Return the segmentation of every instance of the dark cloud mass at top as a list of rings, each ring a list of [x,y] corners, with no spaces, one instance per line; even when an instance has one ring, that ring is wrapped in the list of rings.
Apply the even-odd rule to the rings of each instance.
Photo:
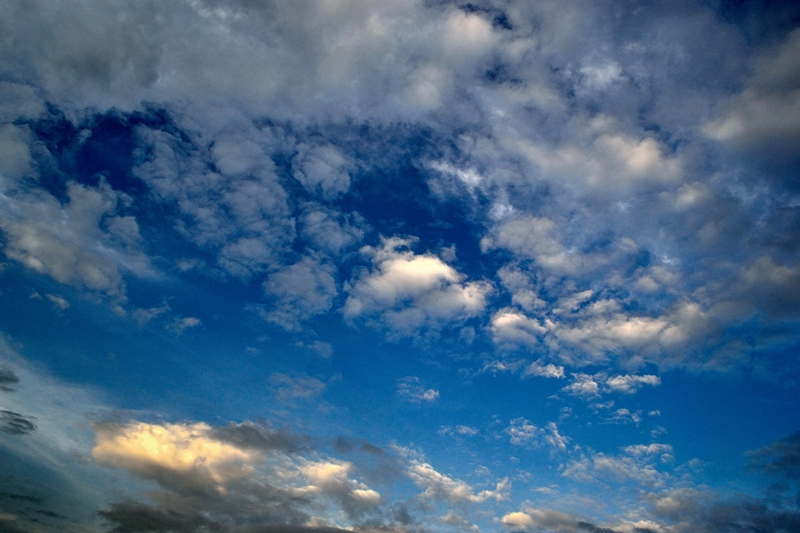
[[[51,529],[129,532],[537,531],[576,533],[786,532],[798,529],[798,359],[800,315],[800,8],[796,2],[428,1],[321,0],[303,3],[241,0],[7,2],[0,5],[0,352],[0,451],[16,465],[0,481],[14,493],[39,492],[55,514],[36,525],[35,509],[0,503],[0,530]]]

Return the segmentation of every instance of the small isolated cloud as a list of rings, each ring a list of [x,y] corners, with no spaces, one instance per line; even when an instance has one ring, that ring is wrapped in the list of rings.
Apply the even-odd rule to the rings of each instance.
[[[328,359],[332,357],[333,353],[333,347],[331,344],[321,341],[316,340],[314,341],[299,341],[295,343],[295,346],[311,351],[323,359]]]
[[[297,376],[293,377],[282,373],[273,373],[268,380],[268,385],[274,396],[281,401],[291,401],[301,399],[309,399],[318,396],[324,391],[326,384],[318,379],[307,376]]]
[[[475,428],[469,426],[463,425],[457,425],[455,426],[443,426],[438,430],[437,434],[444,436],[474,436],[478,434],[479,430]]]
[[[200,319],[195,317],[176,317],[167,327],[177,335],[180,336],[188,329],[194,328],[200,326],[202,323]]]
[[[396,336],[414,336],[422,329],[437,330],[447,325],[455,325],[468,318],[481,314],[487,304],[487,296],[492,290],[490,283],[479,281],[465,282],[465,276],[444,262],[439,257],[429,254],[418,255],[409,250],[404,250],[412,245],[414,240],[395,237],[382,240],[382,246],[378,248],[366,247],[362,251],[372,259],[373,268],[352,280],[345,286],[348,296],[343,311],[346,318],[351,319],[363,316],[380,318],[380,322]]]
[[[431,388],[425,388],[418,377],[409,376],[398,380],[398,394],[403,397],[414,403],[432,402],[439,398],[439,391]]]
[[[53,303],[54,306],[61,310],[66,310],[70,305],[66,299],[61,296],[52,294],[47,294],[46,296],[49,301]]]

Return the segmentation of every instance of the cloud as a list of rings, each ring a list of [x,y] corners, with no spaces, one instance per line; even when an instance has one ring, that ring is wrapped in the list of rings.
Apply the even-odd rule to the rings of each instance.
[[[494,342],[500,345],[508,345],[513,346],[519,344],[535,347],[541,344],[541,338],[546,334],[547,330],[537,319],[530,318],[519,312],[511,308],[506,308],[496,312],[492,317],[490,326]]]
[[[656,386],[661,384],[660,377],[653,375],[621,375],[607,378],[605,385],[609,390],[616,392],[621,392],[627,394],[634,394],[641,386],[646,385]]]
[[[11,368],[4,366],[0,366],[0,391],[7,392],[12,392],[15,390],[8,386],[11,384],[15,384],[19,382],[19,378],[16,374]]]
[[[398,394],[403,397],[414,403],[432,402],[438,399],[439,395],[439,391],[435,389],[426,389],[421,383],[419,377],[410,376],[402,378],[398,381]]]
[[[752,59],[752,74],[746,81],[744,90],[731,101],[721,115],[705,125],[705,131],[708,136],[731,146],[749,156],[764,160],[796,160],[800,154],[797,140],[800,130],[797,125],[800,118],[800,80],[797,76],[798,61],[797,56],[800,49],[800,30],[795,29],[770,48],[761,51]]]
[[[150,493],[150,500],[158,503],[154,507],[135,502],[116,502],[104,513],[105,517],[120,524],[154,521],[175,520],[189,528],[201,525],[223,531],[240,531],[234,527],[257,524],[284,524],[297,526],[311,523],[310,512],[328,514],[341,510],[352,520],[381,505],[380,493],[351,477],[356,466],[346,461],[317,457],[313,450],[297,447],[303,440],[297,436],[248,423],[221,427],[212,427],[204,423],[154,424],[132,421],[126,424],[106,423],[97,426],[95,444],[91,452],[93,458],[102,465],[125,469],[140,478],[155,481],[162,490]]]
[[[379,315],[381,322],[395,336],[411,336],[423,329],[437,329],[462,322],[466,319],[481,314],[487,304],[487,298],[492,290],[491,284],[482,281],[464,282],[465,276],[435,256],[430,254],[418,255],[411,251],[401,249],[413,245],[413,240],[394,237],[382,240],[381,248],[365,247],[363,253],[372,259],[373,269],[362,274],[346,284],[345,289],[348,294],[343,310],[345,317],[351,319],[362,316]]]
[[[787,436],[767,446],[748,452],[749,466],[751,470],[774,476],[784,476],[789,479],[800,480],[800,430]]]
[[[461,436],[474,436],[478,434],[479,430],[473,427],[468,426],[464,425],[457,425],[455,426],[443,426],[439,429],[437,433],[444,436],[446,435]]]
[[[0,183],[0,227],[6,238],[4,249],[6,256],[40,273],[48,275],[60,282],[102,293],[117,301],[125,301],[125,286],[121,273],[129,272],[139,276],[150,276],[149,260],[142,249],[142,242],[135,217],[118,215],[117,208],[131,201],[129,197],[112,189],[104,180],[96,187],[88,187],[75,183],[67,184],[68,203],[62,205],[57,199],[41,189],[18,189],[6,179]]]
[[[563,468],[562,476],[584,482],[613,482],[624,484],[631,482],[650,488],[662,488],[670,478],[670,474],[657,470],[656,461],[667,462],[671,460],[671,447],[664,445],[643,445],[641,446],[629,446],[623,449],[623,454],[614,456],[599,452],[590,451],[582,454],[579,458],[570,460]]]
[[[410,462],[408,470],[408,475],[417,486],[425,491],[419,496],[426,499],[445,502],[455,505],[461,503],[481,503],[491,499],[502,501],[507,499],[511,486],[509,479],[505,478],[499,482],[493,490],[488,489],[475,493],[474,488],[465,482],[450,477],[435,470],[430,464],[415,459]]]
[[[306,376],[298,376],[294,377],[281,373],[273,373],[268,380],[268,384],[272,392],[279,401],[291,401],[301,399],[309,399],[320,395],[326,387],[326,384],[318,379]]]
[[[289,331],[299,331],[301,322],[313,316],[325,313],[331,308],[333,300],[338,294],[335,277],[335,267],[332,263],[309,257],[305,257],[297,263],[284,267],[270,275],[263,284],[264,292],[277,300],[273,310],[265,312],[265,318]]]
[[[560,379],[565,377],[564,372],[564,367],[551,364],[541,365],[538,360],[525,367],[523,372],[523,376],[538,376],[548,378],[555,378]]]
[[[350,186],[350,176],[348,170],[352,165],[338,149],[332,145],[312,146],[302,144],[297,147],[298,153],[293,159],[292,163],[294,170],[293,176],[310,192],[320,192],[323,197],[333,198],[347,192]]]
[[[527,420],[523,418],[516,418],[511,421],[509,426],[503,431],[509,436],[511,444],[518,446],[523,446],[533,448],[537,448],[543,446],[547,446],[552,451],[565,452],[571,439],[560,434],[557,425],[553,422],[549,422],[545,428],[540,428],[532,424]]]
[[[175,317],[172,321],[168,326],[168,330],[169,329],[179,336],[183,334],[186,330],[198,327],[203,323],[199,318],[193,317]]]
[[[175,229],[197,245],[216,254],[218,268],[229,275],[245,280],[280,263],[279,258],[294,237],[294,220],[290,218],[286,192],[278,182],[273,161],[268,155],[271,135],[249,127],[217,136],[212,145],[200,138],[192,139],[187,132],[185,137],[161,130],[137,127],[138,146],[135,156],[139,163],[132,172],[146,183],[158,201],[176,206],[180,215],[175,223]]]
[[[32,433],[36,430],[36,426],[33,421],[32,417],[25,416],[15,412],[0,409],[0,431],[10,435],[24,435]]]

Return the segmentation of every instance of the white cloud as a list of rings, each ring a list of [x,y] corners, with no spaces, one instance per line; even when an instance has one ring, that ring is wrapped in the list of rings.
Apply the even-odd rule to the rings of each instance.
[[[455,426],[443,426],[439,429],[437,433],[443,436],[449,435],[456,436],[474,436],[478,434],[479,430],[473,427],[468,426],[464,425],[457,425]]]
[[[140,127],[136,130],[140,141],[137,156],[142,162],[134,169],[135,174],[147,183],[159,201],[176,205],[181,215],[176,222],[176,229],[196,244],[217,254],[217,266],[230,275],[244,279],[280,264],[279,256],[294,238],[294,220],[290,218],[286,193],[278,182],[273,163],[267,153],[271,139],[270,133],[249,128],[218,135],[211,147],[201,138],[193,139],[194,143],[169,133]],[[212,162],[220,172],[213,172]]]
[[[465,482],[452,478],[435,470],[430,464],[415,460],[411,460],[408,473],[413,482],[424,491],[420,496],[427,499],[447,502],[451,504],[465,503],[481,503],[491,499],[498,501],[507,500],[511,485],[507,477],[500,481],[493,490],[486,489],[476,493],[473,487]]]
[[[343,309],[345,317],[351,319],[361,316],[379,315],[383,323],[393,333],[400,336],[411,335],[424,328],[437,329],[449,324],[458,323],[467,318],[481,314],[487,304],[487,297],[493,288],[486,282],[464,282],[465,276],[432,254],[419,255],[401,248],[411,246],[412,240],[396,238],[383,239],[381,248],[366,247],[363,252],[372,259],[373,269],[362,274],[346,285],[348,296]]]
[[[536,319],[528,317],[512,308],[506,308],[498,311],[493,315],[490,323],[493,341],[499,345],[510,345],[512,346],[520,344],[528,346],[537,346],[541,343],[540,338],[546,334],[547,329],[540,324]]]
[[[507,527],[514,530],[519,529],[526,531],[537,531],[546,530],[546,531],[571,533],[581,530],[576,519],[570,515],[550,509],[540,509],[528,508],[523,511],[519,511],[506,514],[502,517],[501,522]]]
[[[348,169],[352,166],[338,148],[331,145],[313,146],[302,144],[297,147],[298,153],[291,162],[294,168],[294,177],[310,192],[320,192],[323,197],[331,199],[348,191],[351,180]]]
[[[541,365],[537,360],[526,367],[523,373],[523,376],[537,376],[549,378],[564,378],[564,367],[551,364]]]
[[[340,253],[346,249],[359,243],[364,238],[363,219],[356,214],[347,216],[319,205],[312,205],[307,206],[305,213],[299,220],[301,234],[310,240],[317,249],[335,255]]]
[[[334,264],[306,256],[295,264],[284,267],[270,275],[262,285],[266,294],[276,299],[273,309],[264,313],[265,318],[289,331],[297,331],[301,329],[301,322],[313,316],[324,313],[331,308],[333,300],[337,295]]]
[[[113,190],[103,181],[96,187],[88,187],[74,183],[67,184],[69,202],[63,205],[54,197],[40,189],[19,190],[6,179],[0,182],[0,226],[6,238],[4,251],[7,256],[40,273],[48,275],[60,282],[104,293],[116,301],[125,301],[124,271],[140,276],[151,276],[149,260],[143,251],[137,223],[133,217],[116,215],[117,207],[131,200],[125,195]]]
[[[408,376],[410,377],[401,378],[398,382],[398,394],[406,398],[413,403],[432,402],[439,398],[439,391],[435,389],[426,389],[421,383],[420,379],[418,377]]]
[[[605,383],[606,387],[612,391],[630,394],[634,393],[643,385],[648,385],[655,386],[660,385],[661,381],[659,377],[654,375],[619,375],[607,379]]]
[[[562,390],[572,395],[586,399],[594,399],[600,397],[600,384],[596,381],[594,376],[583,373],[572,374],[573,379],[573,383],[564,387]]]
[[[652,454],[642,453],[637,455],[629,454],[618,456],[609,455],[599,452],[590,452],[577,459],[571,460],[564,468],[562,475],[579,481],[588,482],[598,481],[623,483],[632,482],[648,487],[656,488],[663,487],[669,478],[669,474],[659,471],[653,463],[655,458]],[[639,450],[633,447],[634,454]]]
[[[532,424],[527,420],[522,417],[511,420],[509,427],[504,430],[509,436],[511,443],[518,446],[534,446],[538,444],[538,438],[543,432],[543,430]]]

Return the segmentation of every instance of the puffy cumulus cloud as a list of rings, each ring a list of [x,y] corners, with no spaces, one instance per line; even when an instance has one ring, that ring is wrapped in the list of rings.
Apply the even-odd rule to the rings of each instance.
[[[414,240],[395,238],[383,239],[381,248],[365,247],[362,252],[372,258],[373,268],[357,276],[344,286],[348,296],[343,309],[346,318],[353,319],[362,316],[378,316],[394,336],[412,336],[422,329],[436,330],[448,325],[462,322],[468,318],[479,315],[484,311],[492,287],[489,283],[481,281],[464,282],[465,276],[436,256],[427,254],[419,255],[403,248],[413,245]]]
[[[422,384],[420,378],[413,376],[409,376],[400,379],[397,386],[398,394],[403,397],[414,403],[433,402],[439,398],[439,391],[431,388],[426,389]]]
[[[124,425],[108,423],[98,425],[91,456],[102,465],[126,469],[137,477],[157,482],[161,490],[150,492],[148,498],[154,505],[139,503],[134,500],[114,502],[102,515],[123,530],[138,530],[132,524],[174,522],[170,527],[178,531],[180,523],[188,531],[198,527],[221,531],[239,531],[247,525],[276,525],[317,527],[326,523],[320,516],[328,516],[327,520],[336,520],[341,517],[351,522],[378,508],[382,503],[379,493],[352,477],[356,466],[345,461],[320,457],[310,449],[299,446],[304,440],[299,436],[248,423],[215,428],[203,423],[157,424],[131,422]]]
[[[466,482],[452,478],[435,470],[431,465],[416,459],[411,459],[408,474],[412,481],[423,491],[420,497],[425,499],[447,503],[454,505],[468,503],[481,503],[491,499],[502,502],[508,498],[511,487],[511,483],[507,477],[498,482],[493,490],[486,489],[476,493],[474,488]]]
[[[548,378],[556,378],[560,379],[565,377],[563,366],[558,366],[550,363],[543,366],[539,361],[534,361],[526,367],[523,372],[523,376],[538,376]]]
[[[377,507],[381,502],[380,494],[366,485],[354,480],[349,477],[354,465],[345,461],[335,460],[337,461],[310,461],[300,465],[299,470],[310,484],[302,489],[301,493],[322,493],[327,497],[335,499],[347,514],[351,517],[359,517],[367,510]]]
[[[564,387],[562,390],[568,394],[586,399],[595,399],[599,397],[601,389],[599,384],[596,380],[594,376],[583,373],[577,373],[572,375],[573,379],[572,383]]]
[[[136,219],[118,212],[132,201],[128,195],[112,190],[103,179],[96,188],[73,183],[67,185],[67,202],[62,204],[53,196],[39,188],[25,188],[0,177],[0,227],[5,237],[4,253],[9,257],[40,273],[48,275],[60,282],[102,293],[119,303],[125,301],[125,285],[122,273],[132,273],[138,276],[152,276],[149,259],[143,250],[144,246]]]
[[[251,463],[256,462],[259,454],[218,440],[213,437],[211,426],[201,423],[189,425],[175,424],[158,425],[142,423],[134,423],[126,425],[108,424],[99,426],[96,433],[96,444],[92,451],[93,458],[103,464],[125,468],[142,477],[154,479],[164,478],[166,473],[173,472],[179,476],[196,477],[199,486],[205,478],[218,489],[236,479],[253,474]]]
[[[498,311],[492,316],[490,325],[493,341],[498,345],[511,347],[519,345],[531,347],[541,346],[541,338],[547,333],[547,329],[537,320],[526,315],[512,308],[506,308]]]
[[[268,296],[277,299],[274,308],[265,312],[264,316],[267,320],[280,326],[289,331],[298,331],[301,327],[301,322],[315,315],[323,314],[331,308],[333,300],[338,294],[335,277],[335,268],[332,263],[315,258],[305,257],[296,263],[286,266],[271,274],[263,284],[264,291]]]
[[[147,184],[158,201],[176,207],[180,215],[175,222],[175,229],[197,245],[216,254],[217,266],[225,273],[244,280],[283,264],[281,256],[295,237],[295,226],[287,203],[288,195],[278,182],[273,162],[269,155],[271,134],[246,128],[217,135],[212,142],[197,136],[193,139],[165,131],[141,127],[137,129],[139,143],[135,156],[139,162],[133,173]]]

